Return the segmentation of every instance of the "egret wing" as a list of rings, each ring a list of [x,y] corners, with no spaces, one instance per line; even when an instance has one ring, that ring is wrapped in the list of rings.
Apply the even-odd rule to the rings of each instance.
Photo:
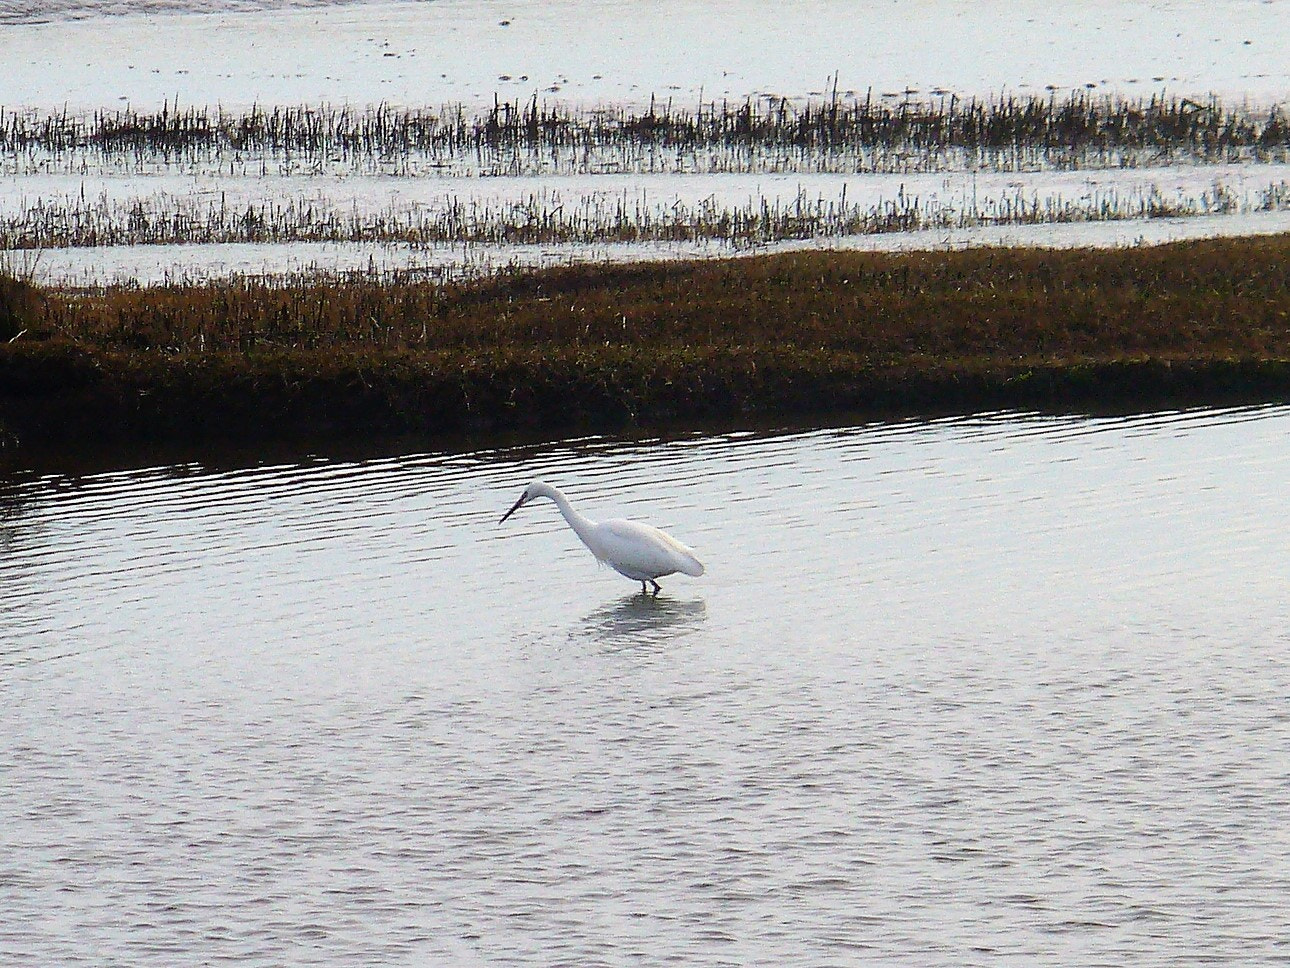
[[[704,567],[690,548],[658,528],[649,525],[622,519],[612,519],[602,523],[598,529],[603,552],[596,555],[621,573],[637,580],[643,580],[680,572],[695,577],[703,575]]]

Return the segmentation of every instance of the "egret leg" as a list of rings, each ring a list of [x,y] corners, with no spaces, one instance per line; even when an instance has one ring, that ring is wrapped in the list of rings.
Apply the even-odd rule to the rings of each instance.
[[[661,590],[661,587],[655,579],[650,582],[653,586],[653,591],[656,596]]]
[[[642,595],[647,594],[647,588],[646,583],[643,579],[641,583],[642,585]]]

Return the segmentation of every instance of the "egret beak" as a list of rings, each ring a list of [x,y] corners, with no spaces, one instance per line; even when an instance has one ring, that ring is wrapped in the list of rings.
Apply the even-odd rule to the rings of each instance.
[[[503,516],[499,522],[499,524],[503,523],[517,510],[524,504],[527,495],[522,495],[511,508]]]

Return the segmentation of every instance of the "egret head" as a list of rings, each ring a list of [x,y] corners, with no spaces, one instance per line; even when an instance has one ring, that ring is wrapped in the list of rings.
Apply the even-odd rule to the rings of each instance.
[[[502,523],[521,507],[532,499],[539,497],[550,496],[550,489],[543,481],[533,481],[526,488],[514,505],[504,514],[498,524]]]

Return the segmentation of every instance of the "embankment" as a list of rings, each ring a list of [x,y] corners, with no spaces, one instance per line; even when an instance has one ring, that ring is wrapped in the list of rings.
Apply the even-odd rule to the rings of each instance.
[[[44,291],[10,280],[0,289],[0,385],[0,421],[10,442],[270,436],[335,433],[598,429],[686,420],[792,417],[831,413],[949,411],[1001,406],[1052,407],[1138,406],[1290,397],[1290,235],[1107,251],[1000,249],[900,254],[812,252],[711,262],[574,267],[459,285],[361,278],[231,282],[166,288],[120,288],[91,293]]]

